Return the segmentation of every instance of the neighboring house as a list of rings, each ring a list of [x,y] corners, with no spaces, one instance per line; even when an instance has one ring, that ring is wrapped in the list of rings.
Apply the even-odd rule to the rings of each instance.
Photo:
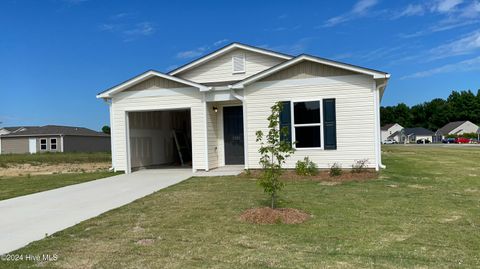
[[[397,123],[393,123],[395,124],[387,124],[381,127],[381,141],[383,142],[389,139],[392,139],[398,142],[400,141],[398,138],[399,130],[400,132],[403,128],[402,126]]]
[[[0,138],[0,154],[21,153],[63,152],[91,152],[110,151],[110,136],[106,134],[94,131],[86,128],[65,126],[48,125],[46,126],[4,127],[0,129],[1,133]]]
[[[447,124],[441,128],[436,131],[435,136],[437,141],[441,141],[441,140],[446,138],[446,136],[451,135],[456,135],[460,136],[466,133],[479,133],[480,131],[480,130],[479,126],[469,121],[458,121],[454,122],[451,122]]]
[[[433,140],[434,132],[422,127],[416,127],[414,128],[404,128],[401,132],[400,139],[400,143],[415,143],[419,140],[423,141],[424,142],[428,140],[429,142],[433,142]]]
[[[178,155],[172,134],[177,132],[189,142],[191,156],[193,171],[210,169],[227,165],[241,165],[248,169],[260,168],[259,143],[255,141],[257,130],[267,131],[268,123],[267,119],[275,102],[283,102],[284,109],[281,118],[281,125],[291,130],[286,139],[297,142],[293,145],[297,150],[286,162],[286,168],[294,168],[296,162],[307,156],[321,168],[327,168],[336,162],[348,169],[356,160],[369,159],[368,168],[381,168],[379,105],[390,75],[384,72],[307,55],[292,56],[264,49],[237,43],[233,43],[167,73],[148,71],[96,95],[109,102],[112,137],[112,162],[115,170],[129,172],[138,167],[157,167],[178,162]]]

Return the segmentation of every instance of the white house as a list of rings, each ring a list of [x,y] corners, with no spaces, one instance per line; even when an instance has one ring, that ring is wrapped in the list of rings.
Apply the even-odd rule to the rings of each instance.
[[[381,168],[379,105],[390,75],[384,72],[307,55],[292,56],[243,44],[233,43],[168,73],[148,71],[96,95],[109,103],[112,138],[112,164],[115,170],[129,172],[138,167],[158,167],[182,161],[188,165],[190,158],[193,171],[207,170],[231,164],[242,165],[247,169],[260,168],[258,150],[260,145],[255,140],[256,130],[267,130],[271,106],[278,101],[283,102],[284,108],[280,123],[290,129],[290,141],[296,141],[296,152],[288,160],[286,166],[293,169],[296,162],[308,156],[322,168],[327,168],[336,162],[348,169],[356,160],[368,159],[370,168]],[[178,147],[176,141],[187,141]]]
[[[479,133],[480,130],[478,125],[475,124],[469,121],[458,121],[454,122],[451,122],[442,127],[443,128],[438,129],[435,135],[437,138],[437,140],[441,141],[441,139],[446,139],[444,138],[448,135],[460,135],[460,136],[466,133]]]
[[[392,124],[387,124],[381,127],[381,141],[383,142],[389,139],[393,139],[398,142],[401,142],[395,134],[403,129],[403,128],[400,124],[396,123]]]

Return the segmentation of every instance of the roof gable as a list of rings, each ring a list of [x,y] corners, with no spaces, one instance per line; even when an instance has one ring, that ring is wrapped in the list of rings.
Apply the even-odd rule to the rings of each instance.
[[[236,89],[241,89],[245,86],[267,77],[272,75],[285,69],[304,61],[308,61],[342,69],[347,71],[351,71],[356,73],[363,74],[371,76],[375,79],[387,79],[391,76],[388,73],[380,71],[338,62],[326,59],[303,54],[290,60],[286,61],[275,66],[271,68],[251,76],[231,86]]]
[[[232,43],[219,49],[211,53],[201,57],[195,60],[173,70],[167,74],[174,76],[178,74],[191,69],[212,60],[217,58],[236,49],[240,49],[261,54],[266,55],[284,60],[289,60],[293,58],[292,56],[280,53],[265,49],[252,46],[239,43]]]
[[[172,81],[172,83],[180,83],[189,86],[197,88],[201,91],[208,91],[208,87],[197,83],[180,78],[161,73],[161,72],[151,70],[128,80],[103,92],[99,93],[96,98],[111,98],[115,94],[148,80],[155,77],[163,78]]]

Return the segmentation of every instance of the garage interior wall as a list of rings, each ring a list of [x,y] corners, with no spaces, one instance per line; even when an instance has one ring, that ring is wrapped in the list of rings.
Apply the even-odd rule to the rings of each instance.
[[[178,155],[173,138],[173,130],[182,130],[187,136],[191,148],[191,129],[190,110],[170,110],[168,111],[129,112],[129,123],[131,163],[132,168],[149,167],[153,167],[163,165],[167,165],[178,164]]]

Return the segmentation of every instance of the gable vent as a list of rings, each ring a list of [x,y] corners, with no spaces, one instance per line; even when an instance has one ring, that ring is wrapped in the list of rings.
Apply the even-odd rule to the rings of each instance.
[[[241,55],[236,55],[232,56],[232,59],[233,73],[245,73],[245,55],[243,54],[239,54]]]

